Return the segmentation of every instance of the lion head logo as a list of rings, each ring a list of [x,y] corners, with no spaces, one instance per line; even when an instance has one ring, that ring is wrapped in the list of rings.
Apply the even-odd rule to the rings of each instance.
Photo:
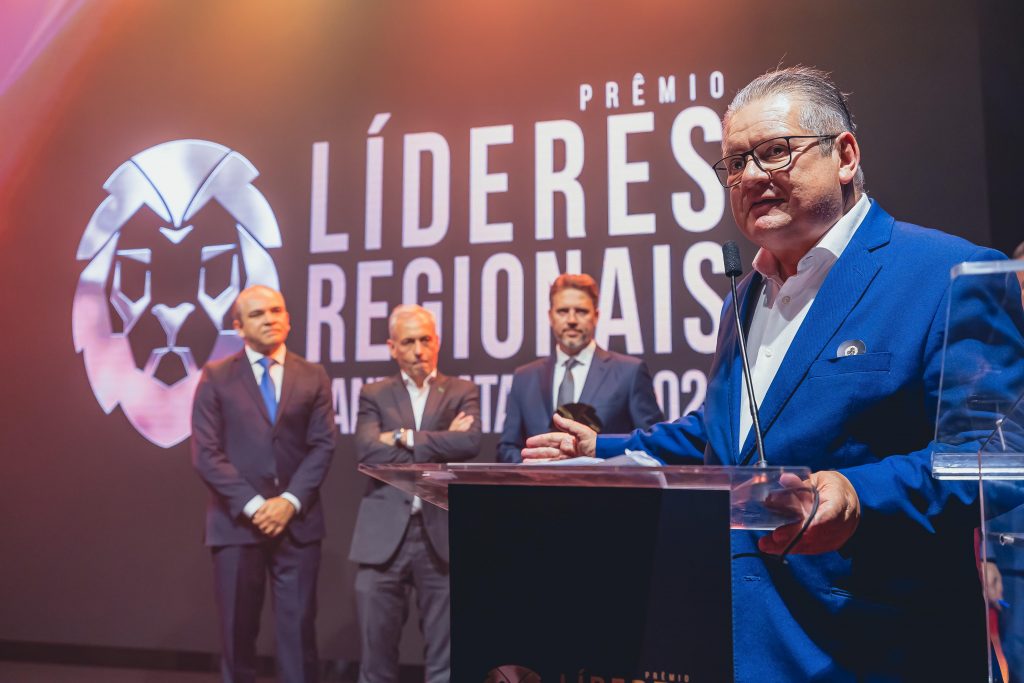
[[[268,201],[252,184],[259,171],[241,154],[216,143],[199,140],[178,140],[157,145],[139,153],[116,169],[103,186],[109,194],[94,212],[78,245],[77,260],[86,261],[74,297],[72,320],[75,349],[82,354],[90,384],[100,405],[108,415],[118,404],[137,432],[153,443],[166,449],[189,437],[191,404],[202,364],[240,350],[242,342],[230,325],[230,307],[240,290],[259,283],[279,290],[277,271],[268,250],[282,246],[279,227]]]

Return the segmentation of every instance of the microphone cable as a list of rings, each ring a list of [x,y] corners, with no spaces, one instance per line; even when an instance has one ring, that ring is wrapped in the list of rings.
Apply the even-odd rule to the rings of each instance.
[[[791,552],[794,547],[798,544],[813,521],[817,513],[819,507],[820,499],[819,493],[816,487],[812,487],[812,503],[811,508],[807,516],[800,529],[778,557],[781,563],[785,565],[789,564],[786,558]]]

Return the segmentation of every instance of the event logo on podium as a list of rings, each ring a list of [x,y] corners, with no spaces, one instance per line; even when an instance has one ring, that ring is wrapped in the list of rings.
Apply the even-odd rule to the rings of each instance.
[[[251,183],[260,173],[243,155],[216,143],[200,140],[178,140],[159,144],[137,154],[117,168],[102,187],[109,193],[90,218],[77,250],[77,259],[86,262],[73,299],[72,328],[76,352],[82,353],[91,388],[102,409],[109,415],[118,404],[133,427],[152,444],[169,449],[189,436],[192,399],[203,363],[240,351],[243,343],[233,329],[230,308],[241,289],[258,283],[279,289],[277,270],[268,250],[282,246],[279,225],[267,200]]]
[[[639,676],[633,677],[600,675],[588,673],[586,669],[580,669],[574,674],[559,673],[558,683],[589,683],[609,681],[613,683],[690,683],[690,676],[686,674],[669,673],[665,671],[657,672],[648,671],[644,672],[642,680]],[[515,665],[503,665],[490,671],[482,683],[542,683],[542,679],[538,673],[526,667]]]
[[[488,674],[483,683],[542,683],[539,674],[527,668],[514,665],[505,665],[492,670]]]

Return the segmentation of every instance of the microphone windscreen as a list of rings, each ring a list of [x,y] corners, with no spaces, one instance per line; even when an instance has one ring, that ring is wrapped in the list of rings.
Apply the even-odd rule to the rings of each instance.
[[[728,241],[722,247],[725,270],[725,274],[730,277],[737,277],[743,274],[743,270],[738,245],[733,241]]]

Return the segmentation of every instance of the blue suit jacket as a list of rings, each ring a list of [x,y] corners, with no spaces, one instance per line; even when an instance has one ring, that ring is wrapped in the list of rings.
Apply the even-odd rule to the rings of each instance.
[[[271,422],[244,350],[225,359],[207,364],[197,387],[193,408],[192,458],[194,466],[211,491],[206,518],[205,543],[212,546],[258,543],[266,539],[242,513],[244,507],[257,493],[268,499],[287,491],[299,499],[301,509],[288,525],[287,533],[301,543],[318,540],[324,536],[324,521],[319,492],[334,452],[336,436],[329,382],[324,368],[290,352],[286,355],[281,396],[275,422]]]
[[[760,407],[768,464],[839,470],[851,481],[860,498],[863,518],[855,534],[841,551],[812,556],[793,556],[787,566],[757,551],[758,532],[732,531],[733,622],[736,681],[983,681],[986,671],[983,602],[975,566],[972,531],[978,524],[977,483],[934,480],[930,472],[951,267],[961,261],[1006,258],[946,234],[898,222],[874,203],[845,251],[829,273]],[[623,439],[599,438],[598,455],[605,458],[629,448],[646,450],[669,464],[736,464],[752,457],[753,435],[737,450],[742,373],[730,300],[726,300],[704,408],[695,413]],[[1011,370],[1003,378],[1019,387],[1024,355],[1021,310],[1010,311],[988,293],[977,292],[955,310],[953,323],[963,341],[949,349],[946,375],[992,366]],[[738,289],[745,321],[762,278],[751,273]],[[863,340],[866,353],[837,358],[837,347],[846,340]]]
[[[580,396],[580,402],[593,405],[603,424],[603,434],[624,434],[638,428],[645,429],[665,418],[655,399],[650,372],[644,362],[639,359],[608,351],[597,347]],[[551,419],[554,412],[553,401],[553,380],[556,356],[552,355],[532,362],[516,369],[508,399],[505,420],[497,455],[499,462],[521,462],[520,453],[527,437],[551,431]]]

